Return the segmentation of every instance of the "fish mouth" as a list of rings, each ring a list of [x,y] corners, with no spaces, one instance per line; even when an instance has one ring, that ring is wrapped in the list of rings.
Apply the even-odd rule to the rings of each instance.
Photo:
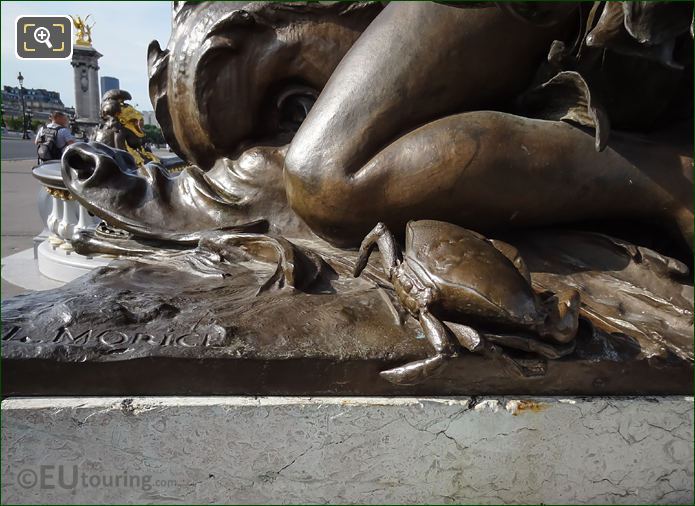
[[[82,206],[114,227],[120,228],[140,237],[195,245],[204,231],[213,230],[232,232],[266,233],[269,227],[268,221],[261,212],[251,213],[247,209],[250,204],[237,202],[215,193],[200,169],[192,166],[186,176],[178,175],[173,177],[157,165],[137,167],[133,158],[128,152],[92,141],[88,143],[74,143],[67,148],[62,158],[61,168],[64,184],[71,194]],[[281,175],[282,171],[274,164],[271,173]],[[182,176],[183,184],[177,183]]]
[[[145,136],[145,132],[140,128],[139,122],[135,121],[129,121],[125,126],[139,137],[141,138]]]

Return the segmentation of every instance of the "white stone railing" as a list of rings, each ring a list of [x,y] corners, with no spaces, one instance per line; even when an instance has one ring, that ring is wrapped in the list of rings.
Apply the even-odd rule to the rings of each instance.
[[[85,247],[85,233],[79,239],[77,234],[82,231],[91,231],[96,230],[95,235],[105,231],[96,229],[102,220],[91,215],[86,208],[81,205],[68,190],[63,181],[60,160],[55,160],[38,165],[32,169],[32,174],[41,184],[46,193],[39,194],[38,201],[39,213],[46,224],[43,230],[34,240],[34,257],[37,262],[39,272],[43,277],[62,282],[68,282],[84,274],[97,267],[104,266],[117,257],[119,253],[101,252]],[[164,163],[165,167],[176,167],[183,164],[178,158],[173,158]],[[110,234],[117,237],[120,231],[115,231]],[[127,239],[128,234],[123,232]]]
[[[39,165],[32,170],[32,174],[41,184],[48,196],[40,194],[38,200],[39,213],[45,221],[45,228],[34,240],[34,256],[37,262],[39,274],[47,278],[62,282],[68,282],[88,272],[96,267],[106,265],[114,257],[98,254],[87,256],[77,253],[73,245],[76,232],[95,229],[101,220],[90,215],[86,208],[81,205],[66,188],[62,179],[60,161],[53,161]]]
[[[51,245],[59,247],[66,250],[72,250],[71,240],[74,234],[80,230],[91,230],[95,229],[100,220],[90,215],[86,208],[74,199],[67,189],[63,190],[50,187],[45,187],[50,196],[51,202],[51,211],[46,221],[46,228],[49,234],[48,239]]]
[[[51,245],[69,251],[73,250],[71,242],[73,235],[80,230],[94,229],[100,220],[90,215],[86,208],[77,202],[67,189],[63,182],[60,161],[56,160],[34,167],[32,174],[42,185],[49,195],[50,211],[46,218],[44,233]],[[41,207],[46,206],[46,201],[39,199],[40,214],[44,216],[46,211],[41,212]]]

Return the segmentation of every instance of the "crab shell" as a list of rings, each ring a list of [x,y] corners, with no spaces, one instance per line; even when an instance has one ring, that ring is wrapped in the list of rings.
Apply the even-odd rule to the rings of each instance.
[[[449,223],[431,220],[409,221],[406,227],[406,243],[404,261],[422,282],[434,289],[435,297],[431,308],[452,321],[477,321],[527,327],[535,327],[543,321],[545,315],[539,310],[538,300],[530,285],[509,259],[505,256],[488,240],[479,234]]]

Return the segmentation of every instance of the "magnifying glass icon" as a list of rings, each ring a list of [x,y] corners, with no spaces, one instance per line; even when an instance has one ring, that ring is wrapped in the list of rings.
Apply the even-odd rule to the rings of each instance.
[[[46,44],[47,48],[52,48],[52,45],[50,41],[50,32],[47,28],[43,27],[38,27],[34,32],[34,39],[39,43]]]

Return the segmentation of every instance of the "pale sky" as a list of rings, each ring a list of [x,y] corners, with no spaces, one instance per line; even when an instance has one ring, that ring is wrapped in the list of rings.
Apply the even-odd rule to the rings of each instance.
[[[90,2],[76,1],[2,1],[0,5],[1,21],[1,85],[18,86],[17,75],[20,70],[24,78],[24,86],[28,88],[42,88],[59,92],[65,106],[74,106],[73,70],[69,60],[45,61],[19,60],[15,55],[15,22],[17,17],[23,15],[79,15],[83,18],[90,14],[89,24],[96,23],[92,31],[93,47],[103,55],[99,62],[99,76],[112,76],[120,79],[120,88],[129,91],[133,97],[132,104],[143,110],[153,110],[148,93],[146,53],[148,44],[153,40],[158,40],[163,49],[168,42],[171,26],[171,3],[167,1],[128,2],[124,1],[94,1]]]

